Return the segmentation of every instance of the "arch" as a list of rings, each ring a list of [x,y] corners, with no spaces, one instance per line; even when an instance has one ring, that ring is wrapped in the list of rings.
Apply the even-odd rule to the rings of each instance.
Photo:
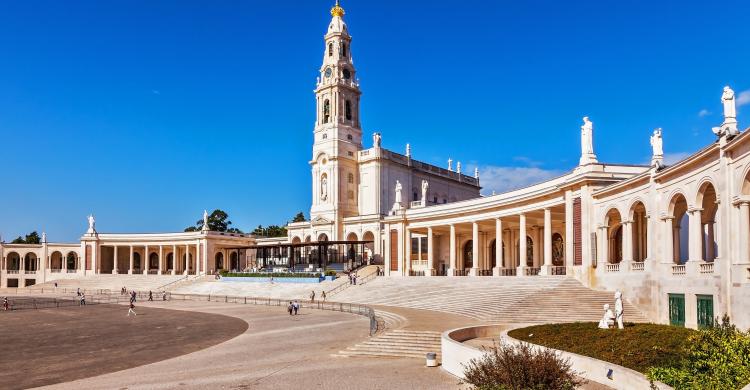
[[[345,116],[346,120],[352,120],[353,117],[352,112],[352,106],[351,101],[347,99],[345,102]]]
[[[323,233],[322,233],[318,235],[318,237],[317,241],[320,242],[328,241],[328,237],[327,234]]]
[[[224,268],[224,256],[222,252],[217,252],[215,255],[215,270],[223,270]]]
[[[35,252],[29,252],[25,254],[24,259],[24,269],[30,271],[36,271],[38,268],[38,258]]]
[[[718,230],[716,220],[719,215],[718,211],[719,205],[717,202],[717,194],[714,186],[708,179],[700,185],[696,199],[702,207],[700,224],[701,226],[701,241],[695,245],[700,245],[699,252],[703,260],[707,262],[712,262],[719,256],[720,252],[717,236]]]
[[[66,268],[69,270],[74,269],[78,269],[78,255],[75,251],[71,251],[67,253],[66,258]]]
[[[302,240],[301,240],[299,236],[294,236],[291,241],[292,244],[297,244],[301,243]]]
[[[632,223],[630,231],[632,236],[632,253],[633,261],[640,262],[644,261],[648,256],[648,222],[647,211],[644,203],[640,200],[636,200],[629,209],[630,219]]]
[[[50,256],[50,266],[49,264],[50,269],[55,270],[61,270],[63,267],[63,258],[62,253],[58,251],[54,251]]]
[[[352,232],[349,232],[346,237],[346,241],[358,241],[358,238],[356,233]]]
[[[232,251],[229,256],[230,260],[230,269],[234,271],[239,270],[240,266],[239,265],[239,257],[237,252],[236,251]]]
[[[134,252],[133,255],[133,268],[134,270],[138,270],[142,269],[141,264],[141,254],[137,252]]]
[[[622,247],[623,241],[623,233],[622,218],[620,212],[616,207],[612,207],[608,211],[604,219],[604,224],[607,228],[606,245],[607,262],[611,264],[620,263],[623,258]]]
[[[171,252],[167,254],[167,269],[171,271],[173,271],[175,270],[174,263],[174,254],[175,253]]]
[[[12,251],[13,252],[9,252],[6,256],[6,269],[10,271],[16,271],[20,270],[20,256],[18,252]]]
[[[462,255],[463,267],[464,269],[469,268],[473,268],[474,259],[473,258],[473,240],[469,240],[464,243],[462,250]]]
[[[159,268],[159,257],[157,253],[156,252],[152,252],[148,255],[149,269],[154,269],[158,270]]]
[[[565,266],[565,249],[563,237],[560,233],[556,232],[551,235],[552,247],[552,264],[555,266]]]
[[[738,180],[739,182],[740,187],[738,192],[743,195],[750,195],[750,164],[748,164],[745,168],[745,169],[742,176],[742,180]]]
[[[330,106],[330,102],[329,98],[324,100],[323,111],[323,123],[328,123],[330,120],[331,113]]]
[[[689,254],[689,249],[690,226],[687,212],[688,208],[687,198],[680,192],[675,192],[671,199],[668,207],[669,213],[669,217],[672,217],[672,246],[673,262],[679,264],[683,264],[688,260]]]
[[[306,236],[305,237],[304,242],[307,243],[311,242],[311,237],[312,236],[308,235]]]
[[[364,259],[366,262],[373,258],[375,254],[374,251],[375,240],[375,236],[373,232],[367,231],[363,234],[362,241],[370,241],[365,244],[364,253],[365,258]]]

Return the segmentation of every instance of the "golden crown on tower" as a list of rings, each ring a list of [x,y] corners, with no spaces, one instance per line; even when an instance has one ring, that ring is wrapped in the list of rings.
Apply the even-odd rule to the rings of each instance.
[[[339,5],[339,1],[337,0],[335,5],[331,10],[330,12],[333,17],[339,16],[337,17],[343,17],[345,14],[345,10]]]

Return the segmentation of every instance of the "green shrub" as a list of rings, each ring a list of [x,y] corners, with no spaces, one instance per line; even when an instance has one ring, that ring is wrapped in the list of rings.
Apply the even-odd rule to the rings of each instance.
[[[494,344],[492,348],[484,349],[486,353],[482,358],[472,359],[465,368],[463,383],[471,385],[475,390],[563,390],[574,389],[584,384],[586,381],[579,378],[567,359],[563,359],[555,352],[545,348],[537,348],[527,343],[512,344],[502,343]]]
[[[650,380],[657,380],[673,387],[677,390],[690,389],[739,389],[750,383],[750,333],[741,331],[731,324],[726,315],[714,327],[701,330],[689,337],[686,347],[686,356],[675,367],[652,367],[647,371],[647,375]]]
[[[325,272],[325,276],[336,276],[337,274],[338,273],[334,270],[326,270]]]

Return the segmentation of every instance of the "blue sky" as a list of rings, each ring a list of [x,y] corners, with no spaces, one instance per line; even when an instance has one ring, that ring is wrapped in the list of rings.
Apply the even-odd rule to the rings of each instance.
[[[309,167],[314,111],[314,85],[323,52],[323,38],[332,1],[80,1],[5,1],[0,4],[0,144],[3,154],[0,206],[0,233],[6,241],[32,230],[46,231],[52,241],[75,241],[85,230],[87,213],[96,214],[98,230],[108,232],[180,231],[200,218],[203,209],[223,208],[239,228],[284,223],[300,210],[309,210],[311,181]],[[526,184],[572,168],[578,159],[581,116],[589,115],[595,124],[595,148],[601,162],[643,163],[650,158],[648,138],[653,127],[663,127],[667,158],[678,158],[714,140],[710,127],[721,123],[721,87],[730,83],[746,105],[739,109],[741,127],[750,126],[750,30],[743,15],[750,15],[748,2],[478,1],[342,1],[353,40],[352,51],[363,91],[362,120],[368,148],[372,131],[382,131],[384,146],[400,152],[409,141],[415,158],[442,166],[450,156],[468,169],[478,164],[486,193]]]

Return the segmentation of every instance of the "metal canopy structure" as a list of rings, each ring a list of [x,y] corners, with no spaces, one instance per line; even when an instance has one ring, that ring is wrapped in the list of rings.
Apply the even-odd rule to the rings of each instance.
[[[247,268],[265,269],[282,267],[298,272],[329,268],[339,271],[343,271],[355,268],[369,262],[372,256],[371,249],[373,241],[318,241],[314,242],[289,243],[266,245],[256,245],[231,248],[240,251],[250,252],[250,257],[254,258],[253,265]],[[370,245],[370,252],[368,252],[368,245]]]

